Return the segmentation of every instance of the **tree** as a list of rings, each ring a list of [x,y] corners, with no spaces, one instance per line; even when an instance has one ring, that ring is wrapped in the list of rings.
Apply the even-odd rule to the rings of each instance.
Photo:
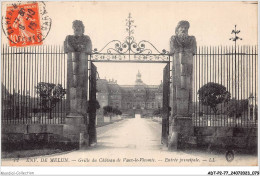
[[[104,106],[103,109],[103,115],[105,116],[109,116],[110,118],[111,121],[111,117],[113,114],[113,108],[110,106]]]
[[[256,104],[255,109],[255,119],[258,120],[258,106]]]
[[[61,101],[65,94],[66,94],[66,90],[63,88],[61,84],[56,84],[43,82],[39,82],[35,88],[36,88],[36,93],[40,96],[40,100],[39,104],[44,112],[49,112],[49,117],[52,118],[52,111],[53,109],[59,101]]]
[[[122,115],[122,113],[118,108],[114,108],[110,106],[104,106],[103,109],[103,115],[105,116],[109,116],[110,118],[111,121],[111,117],[114,115]]]
[[[209,82],[203,86],[198,90],[199,100],[202,104],[203,105],[210,106],[211,108],[216,115],[217,112],[217,105],[221,103],[227,102],[229,101],[231,96],[230,94],[223,85],[217,83]]]
[[[247,112],[248,110],[248,101],[247,99],[241,100],[231,99],[228,104],[226,108],[226,114],[230,117],[235,117],[233,116],[237,117],[237,118],[242,116],[243,112]]]
[[[158,116],[162,116],[162,112],[163,112],[162,108],[159,108],[153,111],[153,115]]]
[[[250,105],[249,108],[250,117],[256,116],[255,117],[255,119],[258,120],[258,107],[256,104],[253,109],[253,105]]]
[[[113,108],[113,114],[118,115],[122,115],[122,113],[119,109],[115,108]]]

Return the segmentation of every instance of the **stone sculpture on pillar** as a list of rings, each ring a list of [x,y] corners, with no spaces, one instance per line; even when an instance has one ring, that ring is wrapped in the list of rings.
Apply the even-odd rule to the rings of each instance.
[[[174,116],[191,116],[192,102],[192,83],[193,61],[193,56],[196,52],[196,40],[194,36],[188,36],[188,30],[190,26],[189,21],[180,21],[177,26],[175,30],[175,35],[171,37],[170,42],[170,53],[173,57],[173,81],[172,79],[173,85],[173,110]]]
[[[83,21],[75,20],[73,24],[74,35],[70,35],[66,37],[64,44],[64,49],[68,56],[68,60],[67,64],[68,69],[67,76],[67,85],[68,93],[67,97],[68,101],[67,106],[68,111],[68,116],[81,116],[87,113],[87,97],[88,89],[87,85],[88,81],[88,58],[91,53],[92,49],[92,44],[89,36],[84,35],[84,26],[82,22]]]
[[[64,135],[68,138],[71,143],[73,143],[81,148],[81,147],[89,145],[89,139],[87,131],[87,112],[88,106],[87,101],[88,97],[88,60],[90,56],[92,49],[92,44],[89,36],[84,35],[84,26],[82,22],[83,21],[75,20],[73,24],[74,35],[68,35],[65,40],[64,45],[64,49],[67,54],[67,103],[66,101],[67,116],[66,121],[64,127]]]
[[[196,44],[196,40],[194,36],[188,36],[188,30],[190,26],[189,21],[180,21],[177,26],[175,30],[175,35],[171,37],[170,42],[170,53],[173,59],[172,74],[172,110],[172,117],[171,132],[172,132],[169,136],[169,149],[176,149],[183,145],[182,144],[186,142],[186,139],[192,136],[194,131],[192,127],[192,86],[193,62],[193,56],[195,55],[197,48]]]

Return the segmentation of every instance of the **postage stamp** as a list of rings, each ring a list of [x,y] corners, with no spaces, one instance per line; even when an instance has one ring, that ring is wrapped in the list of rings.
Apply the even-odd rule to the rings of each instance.
[[[6,8],[6,15],[2,21],[2,27],[7,38],[8,38],[10,46],[21,47],[27,46],[42,45],[44,40],[48,34],[51,26],[51,20],[48,15],[46,17],[47,12],[45,8],[45,4],[42,2],[32,2],[26,3],[14,3]],[[4,20],[5,24],[3,25]]]

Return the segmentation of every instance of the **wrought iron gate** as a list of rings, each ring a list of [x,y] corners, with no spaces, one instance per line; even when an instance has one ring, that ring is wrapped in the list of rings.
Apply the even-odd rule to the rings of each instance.
[[[170,109],[169,105],[170,87],[170,64],[168,63],[165,67],[163,71],[163,108],[162,125],[162,135],[161,142],[167,146],[168,146],[168,142],[169,128],[169,123]]]
[[[90,81],[89,88],[89,93],[90,91],[89,98],[89,122],[88,126],[89,142],[90,145],[97,142],[96,131],[96,107],[97,103],[96,96],[96,87],[97,69],[95,65],[91,62],[90,66],[90,70],[89,83]]]
[[[93,64],[93,62],[101,62],[136,63],[163,63],[167,65],[164,69],[163,82],[163,109],[162,132],[162,143],[168,145],[169,125],[169,112],[170,80],[170,64],[171,60],[170,55],[168,51],[164,49],[160,51],[150,42],[146,40],[142,40],[137,42],[134,37],[134,31],[135,25],[133,25],[134,21],[130,14],[126,21],[126,30],[128,35],[123,41],[117,40],[113,40],[109,42],[100,50],[96,48],[93,50],[89,61],[91,62],[90,91],[90,106],[89,106],[91,110],[89,114],[89,126],[90,144],[96,142],[95,120],[96,114],[96,110],[93,102],[96,102],[96,76],[96,68]]]

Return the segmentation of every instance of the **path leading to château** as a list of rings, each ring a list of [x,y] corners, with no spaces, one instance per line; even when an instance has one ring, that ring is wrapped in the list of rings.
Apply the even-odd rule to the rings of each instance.
[[[257,156],[255,155],[242,154],[236,153],[233,162],[227,162],[225,156],[225,152],[215,152],[204,150],[179,150],[169,151],[161,145],[161,124],[150,119],[140,118],[129,118],[116,122],[112,124],[97,128],[97,138],[98,142],[97,145],[84,149],[67,152],[60,154],[56,154],[48,156],[32,157],[36,160],[32,162],[26,162],[26,158],[20,159],[19,163],[14,163],[17,165],[39,166],[43,165],[56,166],[68,166],[66,165],[75,166],[221,166],[250,165],[252,166],[257,165]],[[10,165],[14,164],[13,160],[5,160],[4,165]],[[41,162],[45,160],[46,162]]]
[[[161,124],[154,122],[154,121],[138,117],[134,118],[126,119],[115,124],[110,126],[109,125],[107,129],[105,128],[97,128],[98,142],[97,148],[98,147],[107,148],[111,148],[144,150],[158,150],[162,149],[161,140]]]

